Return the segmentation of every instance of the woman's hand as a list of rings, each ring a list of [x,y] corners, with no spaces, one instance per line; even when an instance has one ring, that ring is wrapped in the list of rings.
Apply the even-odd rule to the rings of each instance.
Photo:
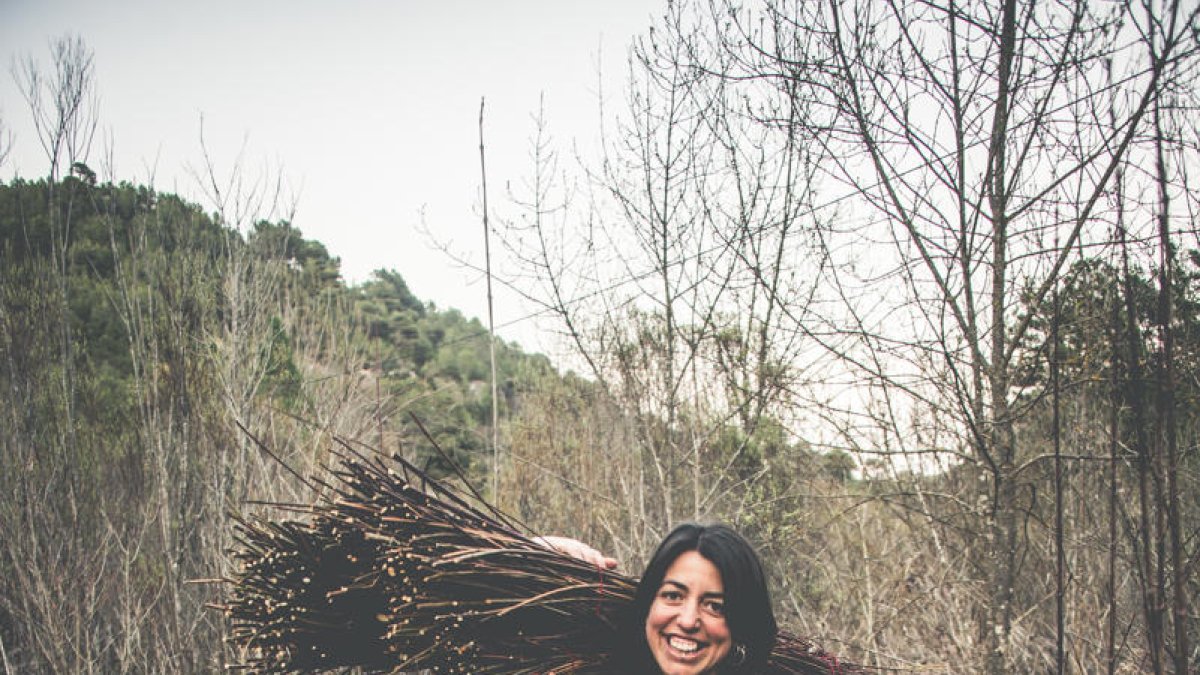
[[[594,565],[601,569],[611,570],[616,568],[618,563],[616,559],[604,555],[594,548],[575,539],[557,536],[540,536],[532,538],[534,542],[544,547],[561,552]]]

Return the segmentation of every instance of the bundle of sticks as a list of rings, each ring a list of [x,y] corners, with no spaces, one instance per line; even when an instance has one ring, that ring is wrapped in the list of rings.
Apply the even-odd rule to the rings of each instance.
[[[469,501],[468,493],[432,479],[402,458],[363,457],[345,446],[329,481],[310,481],[321,495],[314,504],[299,507],[301,518],[282,520],[236,518],[235,571],[225,611],[240,661],[228,668],[257,673],[311,672],[353,667],[369,672],[477,673],[493,675],[614,673],[619,648],[618,623],[636,588],[636,581],[536,544],[516,523],[481,500]],[[807,675],[862,672],[793,635],[779,634],[767,673]]]

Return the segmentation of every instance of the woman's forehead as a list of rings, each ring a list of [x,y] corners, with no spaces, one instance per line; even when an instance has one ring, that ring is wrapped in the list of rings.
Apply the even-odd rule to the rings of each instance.
[[[667,569],[663,582],[685,587],[685,588],[711,594],[721,594],[725,590],[720,572],[714,564],[697,551],[691,550],[683,553],[676,558]]]

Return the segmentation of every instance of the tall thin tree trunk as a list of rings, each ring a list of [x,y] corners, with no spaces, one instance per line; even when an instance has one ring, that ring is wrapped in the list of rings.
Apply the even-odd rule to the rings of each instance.
[[[1056,571],[1056,673],[1062,675],[1066,672],[1065,631],[1065,610],[1066,588],[1064,537],[1063,461],[1061,449],[1061,438],[1060,415],[1061,410],[1060,389],[1060,301],[1057,283],[1052,296],[1053,312],[1051,328],[1051,339],[1050,362],[1052,394],[1052,429],[1054,453],[1054,502],[1055,519],[1054,528]]]
[[[1150,491],[1151,449],[1148,441],[1141,345],[1142,337],[1137,324],[1136,301],[1133,292],[1132,273],[1130,269],[1127,235],[1123,224],[1118,223],[1118,238],[1122,259],[1122,287],[1125,309],[1125,361],[1128,375],[1126,386],[1122,388],[1124,402],[1131,411],[1133,436],[1130,440],[1136,461],[1139,509],[1139,530],[1141,538],[1135,533],[1133,540],[1138,556],[1142,586],[1143,610],[1146,622],[1148,654],[1152,671],[1157,675],[1162,673],[1163,643],[1161,602],[1156,591],[1153,553],[1152,514],[1154,508]]]
[[[1124,362],[1121,346],[1121,292],[1110,288],[1107,292],[1110,315],[1110,320],[1108,325],[1111,361],[1109,403],[1110,408],[1109,433],[1109,471],[1107,587],[1108,612],[1106,638],[1106,662],[1108,675],[1115,675],[1117,666],[1117,634],[1118,628],[1117,571],[1119,492],[1118,488],[1121,441],[1121,418],[1123,390]],[[1116,226],[1113,238],[1121,242],[1121,254],[1125,253],[1124,241],[1125,223],[1124,200],[1124,175],[1123,164],[1118,164],[1114,176],[1114,189],[1116,197]],[[1105,59],[1104,64],[1107,83],[1111,87],[1113,79],[1112,59]],[[1110,105],[1109,113],[1111,126],[1116,127],[1116,110]]]
[[[490,252],[490,233],[488,215],[485,151],[483,129],[485,100],[481,98],[479,118],[479,146],[482,188],[483,227],[487,297],[489,351],[492,410],[492,500],[499,502],[499,436],[498,413],[498,393],[494,326],[492,278]]]
[[[1007,292],[1008,200],[1006,151],[1008,128],[1008,111],[1012,69],[1016,51],[1016,0],[1006,0],[1003,11],[998,77],[998,90],[991,135],[989,157],[989,203],[992,222],[992,284],[990,296],[991,324],[990,372],[991,422],[990,446],[995,482],[990,528],[990,599],[988,613],[985,668],[990,675],[1002,675],[1008,671],[1008,645],[1011,634],[1012,603],[1016,573],[1018,528],[1015,508],[1016,490],[1014,483],[1015,437],[1009,402],[1010,378],[1007,357],[1008,336],[1005,319],[1005,297]]]
[[[1165,141],[1161,116],[1161,105],[1156,103],[1154,111],[1156,162],[1159,197],[1158,229],[1159,243],[1159,280],[1158,317],[1161,351],[1158,374],[1160,434],[1165,446],[1165,457],[1166,505],[1159,511],[1167,519],[1165,534],[1169,537],[1172,574],[1172,613],[1175,641],[1174,650],[1174,667],[1176,675],[1185,675],[1189,672],[1188,625],[1189,615],[1186,588],[1188,562],[1185,558],[1182,541],[1177,477],[1178,461],[1178,446],[1175,410],[1175,391],[1173,309],[1174,252],[1170,232],[1170,197],[1164,145]],[[1166,566],[1160,557],[1160,571]]]
[[[1110,411],[1109,428],[1109,468],[1107,582],[1107,626],[1105,646],[1105,657],[1108,675],[1115,675],[1117,663],[1116,649],[1117,641],[1117,615],[1118,611],[1117,592],[1118,508],[1119,504],[1118,475],[1120,444],[1120,427],[1122,376],[1122,356],[1120,346],[1120,323],[1119,294],[1112,291],[1109,299],[1110,307],[1109,337],[1111,364],[1109,402]],[[1119,176],[1116,185],[1122,185]]]

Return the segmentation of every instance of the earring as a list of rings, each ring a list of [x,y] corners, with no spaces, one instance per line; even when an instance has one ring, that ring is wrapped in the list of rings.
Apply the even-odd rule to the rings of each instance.
[[[745,646],[739,643],[734,645],[734,649],[733,649],[735,656],[733,665],[740,666],[745,664],[747,658],[747,654]]]

